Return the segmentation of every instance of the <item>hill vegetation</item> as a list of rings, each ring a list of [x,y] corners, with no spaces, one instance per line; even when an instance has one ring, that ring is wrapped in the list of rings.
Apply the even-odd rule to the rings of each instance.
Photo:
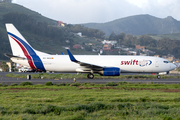
[[[117,34],[122,33],[122,32],[128,34],[136,35],[153,34],[157,34],[180,33],[180,21],[175,20],[173,17],[169,16],[168,17],[163,19],[159,18],[149,15],[134,15],[136,16],[132,16],[119,19],[110,22],[102,23],[92,23],[84,24],[84,26],[91,28],[103,30],[107,36],[111,34],[113,32]]]
[[[5,23],[13,23],[14,25],[22,34],[35,49],[45,52],[53,54],[60,54],[61,52],[65,52],[64,46],[72,48],[73,45],[79,43],[78,39],[80,38],[72,33],[81,32],[89,38],[94,38],[92,37],[100,38],[104,37],[104,33],[101,31],[95,29],[91,29],[84,27],[80,25],[71,25],[69,24],[65,26],[67,27],[57,27],[58,23],[58,22],[42,16],[38,13],[18,5],[9,3],[0,3],[0,42],[1,40],[0,49],[0,60],[5,60],[9,59],[7,58],[2,54],[5,53],[11,53],[10,45],[9,42],[5,28]],[[80,54],[84,51],[85,52],[86,50],[82,50],[81,52],[77,52],[75,51],[76,54]],[[85,40],[86,42],[86,38],[82,38],[79,40]],[[70,42],[66,42],[67,39]]]
[[[156,34],[148,34],[149,36],[156,40],[159,40],[163,38],[168,38],[172,40],[180,40],[180,33],[174,33],[172,34],[158,34],[160,35]]]
[[[18,13],[25,14],[29,16],[33,19],[37,20],[39,22],[45,22],[51,25],[54,25],[58,22],[56,21],[43,16],[39,13],[31,10],[22,6],[17,4],[7,3],[2,2],[1,4],[0,2],[0,20],[4,19],[3,18],[3,14],[4,16],[5,14],[13,12],[14,13]]]
[[[135,45],[139,45],[144,46],[148,49],[154,51],[156,55],[157,54],[160,55],[160,56],[170,54],[174,55],[176,58],[180,58],[180,41],[178,40],[172,40],[166,37],[163,37],[158,40],[155,39],[149,35],[133,36],[129,34],[120,33],[120,34],[111,33],[111,36],[110,34],[109,40],[116,40],[121,43],[119,44],[122,45],[126,45],[126,46],[135,48]]]
[[[109,34],[109,40],[117,40],[121,45],[125,45],[129,47],[133,47],[138,44],[156,52],[156,54],[162,55],[173,54],[176,58],[180,58],[180,42],[178,39],[180,35],[179,33],[173,34],[169,34],[157,35],[160,33],[172,33],[179,32],[179,22],[172,18],[173,17],[168,17],[164,19],[160,19],[149,15],[143,15],[133,16],[121,19],[106,23],[100,24],[94,24],[76,25],[66,24],[65,27],[58,27],[58,22],[54,20],[45,17],[38,13],[16,4],[8,3],[0,3],[0,42],[1,40],[0,49],[0,60],[8,60],[8,58],[4,56],[4,53],[11,53],[10,45],[5,28],[4,23],[13,23],[22,34],[35,49],[48,53],[53,54],[59,54],[66,51],[63,47],[71,47],[73,54],[97,54],[96,52],[92,52],[92,47],[87,45],[87,43],[93,43],[96,47],[97,50],[103,47],[100,41],[101,40],[105,39],[105,32]],[[85,48],[82,50],[77,50],[73,49],[73,44],[80,44]],[[97,27],[92,28],[88,28],[89,25],[94,26],[102,26],[103,31],[96,29]],[[75,33],[82,32],[83,37],[80,37],[74,34]],[[140,36],[132,36],[134,34],[140,34]],[[147,33],[149,35],[141,35]],[[132,33],[132,35],[128,34],[128,33]],[[149,34],[154,33],[156,34]]]

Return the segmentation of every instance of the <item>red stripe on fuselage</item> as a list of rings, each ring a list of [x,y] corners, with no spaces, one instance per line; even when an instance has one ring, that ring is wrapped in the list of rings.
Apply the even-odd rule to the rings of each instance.
[[[33,62],[31,57],[28,52],[25,48],[19,41],[14,38],[15,37],[9,36],[16,41],[21,48],[28,61],[29,64],[32,69],[36,69],[36,68]]]

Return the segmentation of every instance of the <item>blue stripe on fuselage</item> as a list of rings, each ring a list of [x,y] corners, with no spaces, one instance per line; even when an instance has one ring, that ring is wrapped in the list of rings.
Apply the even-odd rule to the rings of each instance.
[[[9,32],[7,33],[19,41],[26,49],[31,57],[32,57],[34,65],[35,65],[37,69],[39,69],[43,71],[45,71],[44,65],[43,64],[40,58],[30,46],[20,38],[13,34]]]

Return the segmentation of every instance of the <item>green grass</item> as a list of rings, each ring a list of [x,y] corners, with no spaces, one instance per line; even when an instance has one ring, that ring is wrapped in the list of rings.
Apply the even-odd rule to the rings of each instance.
[[[26,120],[35,119],[48,119],[81,120],[89,119],[98,120],[103,120],[132,119],[143,119],[169,120],[173,119],[178,120],[180,119],[180,113],[179,115],[180,107],[180,85],[176,84],[153,84],[155,83],[147,84],[139,84],[123,82],[116,83],[110,82],[106,84],[78,83],[75,84],[63,83],[56,85],[51,84],[49,87],[49,83],[44,85],[30,85],[26,82],[27,83],[21,83],[20,85],[14,84],[5,87],[1,86],[0,89],[0,119],[22,119]]]
[[[76,78],[81,79],[85,79],[87,78],[87,74],[77,74],[79,75],[75,74],[51,74],[45,73],[42,73],[38,74],[31,74],[31,78],[34,79],[38,79],[42,77],[45,79],[71,79]],[[129,75],[113,76],[101,76],[98,74],[94,74],[94,78],[99,79],[110,79],[108,78],[113,79],[142,79],[140,80],[147,79],[157,79],[157,75]],[[24,78],[28,78],[27,77],[28,74],[16,74],[10,73],[12,74],[7,74],[6,77]],[[161,78],[164,79],[174,78],[179,79],[180,77],[180,76],[173,76],[165,75],[161,75]]]
[[[167,38],[174,40],[178,40],[180,40],[180,39],[179,39],[180,35],[179,33],[174,33],[172,34],[167,34],[153,35],[149,35],[154,39],[159,40],[166,37]]]

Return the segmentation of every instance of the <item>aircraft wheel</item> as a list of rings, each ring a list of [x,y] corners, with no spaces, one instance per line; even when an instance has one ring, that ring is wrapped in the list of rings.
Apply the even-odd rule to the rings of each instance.
[[[160,79],[162,77],[159,75],[157,75],[157,78]]]
[[[87,78],[92,79],[94,78],[94,75],[90,73],[87,75]]]

